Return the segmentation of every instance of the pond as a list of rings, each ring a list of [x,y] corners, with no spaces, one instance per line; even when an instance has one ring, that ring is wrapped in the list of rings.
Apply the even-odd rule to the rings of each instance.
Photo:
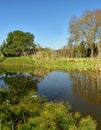
[[[14,93],[12,94],[15,94],[15,90],[19,96],[15,98],[19,98],[15,101],[18,101],[25,95],[30,91],[31,91],[34,89],[37,95],[42,96],[42,95],[46,96],[49,101],[59,101],[68,102],[71,104],[73,113],[74,112],[77,111],[79,111],[83,116],[90,115],[94,118],[93,119],[97,120],[98,125],[98,129],[101,130],[101,74],[96,72],[87,72],[83,73],[75,72],[53,71],[51,72],[47,72],[47,74],[43,73],[42,72],[40,76],[40,73],[11,73],[6,72],[1,74],[0,77],[0,89],[8,89],[9,86],[10,90],[10,91],[14,90]]]

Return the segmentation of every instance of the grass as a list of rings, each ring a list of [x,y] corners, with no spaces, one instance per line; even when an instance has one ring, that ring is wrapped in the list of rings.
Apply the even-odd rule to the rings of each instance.
[[[101,58],[49,58],[51,59],[41,58],[41,59],[34,57],[8,57],[10,58],[5,58],[4,60],[0,62],[0,66],[2,67],[3,66],[16,67],[20,67],[24,68],[25,67],[36,68],[40,68],[54,70],[72,70],[85,71],[90,70],[101,71]]]

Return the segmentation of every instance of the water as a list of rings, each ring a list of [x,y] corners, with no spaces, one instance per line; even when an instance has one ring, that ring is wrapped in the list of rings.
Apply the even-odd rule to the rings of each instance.
[[[70,103],[72,107],[72,111],[77,111],[81,112],[81,114],[85,116],[88,115],[90,115],[94,118],[92,119],[96,119],[99,124],[99,129],[101,130],[101,94],[101,78],[99,77],[95,79],[95,77],[89,76],[75,72],[70,73],[60,72],[55,71],[55,72],[50,73],[49,75],[44,77],[44,79],[39,83],[38,84],[39,91],[38,92],[39,95],[44,95],[51,101],[61,101],[68,102]]]
[[[22,98],[23,94],[28,94],[28,91],[32,91],[34,88],[37,93],[37,94],[41,96],[42,95],[46,96],[49,101],[61,101],[68,102],[71,104],[73,113],[74,112],[77,111],[79,111],[83,116],[90,115],[94,118],[92,119],[96,119],[98,124],[98,129],[101,130],[101,75],[97,73],[86,73],[82,74],[77,72],[68,72],[59,71],[55,71],[51,72],[42,76],[42,73],[41,76],[33,74],[23,73],[16,73],[4,74],[0,75],[0,85],[2,90],[2,88],[6,89],[9,86],[16,89],[18,88],[18,93]],[[20,88],[18,87],[21,86]]]

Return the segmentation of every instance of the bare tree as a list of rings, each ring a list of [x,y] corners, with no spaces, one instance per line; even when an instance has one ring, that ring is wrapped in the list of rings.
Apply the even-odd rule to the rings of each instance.
[[[79,36],[83,37],[83,39],[87,45],[91,50],[91,55],[93,58],[94,51],[93,53],[94,49],[94,45],[98,40],[99,42],[99,36],[101,36],[101,11],[96,10],[94,11],[88,11],[84,12],[83,16],[80,18],[78,23],[79,25],[79,30],[81,31],[79,31],[81,35]]]
[[[85,43],[86,48],[90,48],[91,52],[91,56],[93,57],[94,53],[94,46],[96,43],[99,51],[99,54],[101,49],[98,47],[100,47],[98,43],[97,45],[97,42],[101,41],[101,10],[96,10],[94,11],[85,11],[81,18],[78,19],[76,16],[74,18],[73,16],[70,22],[69,27],[70,38],[73,40],[74,44],[81,43],[83,40]]]
[[[79,42],[80,38],[79,28],[78,24],[79,18],[75,16],[73,16],[70,21],[69,26],[70,40],[71,42],[72,40],[72,44],[75,45],[76,49],[76,58],[77,56],[77,46]]]

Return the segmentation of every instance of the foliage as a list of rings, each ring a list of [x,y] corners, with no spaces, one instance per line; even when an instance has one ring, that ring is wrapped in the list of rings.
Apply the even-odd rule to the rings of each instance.
[[[81,121],[80,118],[81,120],[80,116],[81,115],[77,113],[74,114],[79,116],[75,116],[70,112],[69,108],[69,104],[68,107],[66,106],[61,102],[57,103],[52,103],[52,102],[50,103],[46,103],[43,108],[43,109],[40,114],[40,116],[35,117],[31,117],[28,121],[28,122],[22,125],[19,129],[20,130],[34,130],[32,129],[39,130],[46,130],[44,129],[51,130],[73,130],[71,129],[76,130],[80,130],[84,128],[86,130],[90,130],[88,129],[94,130],[96,129],[96,125],[94,121],[93,121],[91,117],[88,117],[84,119],[84,117]],[[89,126],[88,124],[91,122],[91,123]]]
[[[92,130],[96,129],[96,126],[95,126],[93,121],[91,117],[89,115],[86,119],[82,118],[79,125],[79,130]]]
[[[0,48],[2,53],[6,56],[14,56],[27,55],[31,53],[34,53],[35,49],[36,44],[35,46],[34,41],[34,35],[28,32],[24,32],[19,30],[16,30],[12,32],[9,32],[6,40],[2,42],[4,43],[0,46],[2,47]]]

